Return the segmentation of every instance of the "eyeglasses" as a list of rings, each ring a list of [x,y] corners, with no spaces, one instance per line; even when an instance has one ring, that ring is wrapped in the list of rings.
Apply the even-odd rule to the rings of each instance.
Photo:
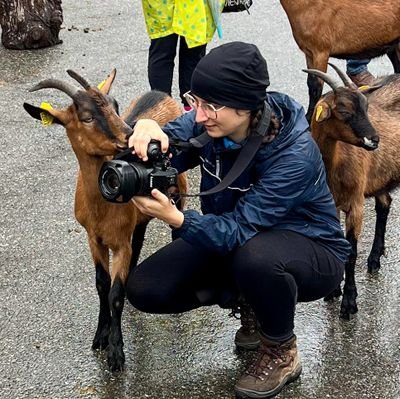
[[[211,119],[217,119],[217,113],[225,108],[226,108],[226,106],[222,106],[218,107],[210,103],[206,103],[202,102],[197,99],[188,91],[183,96],[189,105],[195,110],[197,110],[200,106],[206,115],[206,116]]]

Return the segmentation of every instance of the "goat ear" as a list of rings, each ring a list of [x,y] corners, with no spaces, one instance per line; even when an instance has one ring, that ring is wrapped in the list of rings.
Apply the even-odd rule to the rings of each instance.
[[[44,125],[49,125],[53,123],[64,125],[63,119],[62,115],[64,114],[60,111],[53,109],[46,109],[39,107],[34,106],[28,103],[23,104],[25,110],[35,119],[41,120]]]
[[[364,95],[367,95],[380,88],[384,85],[382,84],[378,84],[369,86],[365,85],[358,88]]]
[[[331,114],[331,110],[329,106],[326,102],[322,101],[323,102],[318,103],[315,110],[315,118],[316,122],[321,122],[329,118]]]
[[[109,94],[112,85],[116,75],[116,69],[114,68],[105,80],[98,85],[99,90],[104,94]]]

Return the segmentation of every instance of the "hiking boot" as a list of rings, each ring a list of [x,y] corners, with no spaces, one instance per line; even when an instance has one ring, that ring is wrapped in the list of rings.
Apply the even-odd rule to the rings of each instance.
[[[273,343],[260,334],[261,342],[257,358],[239,379],[235,386],[235,392],[238,398],[250,398],[263,399],[270,398],[278,394],[286,384],[298,378],[301,372],[301,366],[295,336],[288,341],[282,344]]]
[[[364,86],[368,86],[372,84],[374,82],[375,78],[368,70],[366,70],[354,75],[348,75],[354,84],[358,87]]]
[[[251,307],[243,301],[240,302],[239,309],[241,324],[241,326],[236,333],[234,341],[237,348],[240,349],[251,350],[255,350],[259,347],[260,341],[260,336],[258,324],[255,314]]]

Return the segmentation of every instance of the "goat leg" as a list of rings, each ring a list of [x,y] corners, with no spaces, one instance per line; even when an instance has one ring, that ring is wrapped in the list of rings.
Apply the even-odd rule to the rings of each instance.
[[[341,284],[339,284],[337,288],[329,294],[328,295],[324,297],[324,301],[332,301],[337,298],[339,298],[342,294]],[[340,221],[340,210],[341,209],[337,208],[337,217]]]
[[[307,80],[308,89],[309,97],[309,104],[306,116],[307,121],[310,123],[316,105],[318,101],[322,94],[323,86],[319,79],[315,76],[309,74]]]
[[[130,267],[131,268],[137,265],[143,245],[145,236],[146,228],[147,230],[148,221],[147,221],[136,225],[133,233],[132,236],[131,242],[132,254],[131,258]]]
[[[340,317],[346,320],[350,320],[351,316],[352,315],[358,312],[358,309],[356,301],[357,295],[357,290],[355,280],[355,266],[357,255],[357,240],[353,229],[350,229],[346,237],[351,244],[352,250],[348,260],[345,265],[345,281],[343,289],[343,295],[340,312]]]
[[[307,121],[310,123],[316,105],[322,94],[323,88],[323,81],[316,76],[308,73],[307,82],[309,97],[309,104],[308,109],[306,115]],[[305,50],[303,50],[306,54],[307,69],[318,69],[325,73],[327,69],[327,65],[329,58],[329,54],[313,54],[309,53]]]
[[[108,348],[108,341],[111,316],[108,299],[111,283],[111,279],[109,273],[109,251],[108,247],[102,244],[100,238],[95,234],[88,232],[88,239],[91,253],[96,269],[96,286],[99,298],[100,306],[97,329],[92,344],[92,350]]]
[[[122,370],[125,362],[125,356],[123,350],[123,340],[121,328],[121,318],[124,305],[125,293],[124,285],[118,276],[114,281],[110,291],[109,302],[111,313],[111,320],[109,338],[108,356],[107,358],[109,367],[111,371],[118,371]]]
[[[385,244],[385,236],[387,220],[389,212],[392,199],[388,192],[383,194],[375,197],[375,204],[376,218],[375,233],[373,245],[367,262],[368,266],[368,272],[373,273],[377,272],[380,268],[380,257],[384,254]]]
[[[109,274],[104,268],[99,262],[96,266],[96,285],[99,297],[100,303],[100,308],[98,320],[98,325],[92,345],[93,350],[99,349],[103,349],[107,348],[108,344],[110,325],[111,318],[110,314],[110,310],[108,298],[110,290],[111,280]]]
[[[120,237],[118,248],[112,248],[113,252],[112,271],[112,282],[109,297],[109,303],[111,314],[111,318],[109,338],[108,357],[108,364],[111,371],[117,371],[122,370],[125,362],[125,358],[123,350],[123,338],[121,328],[121,319],[124,305],[125,295],[125,284],[129,270],[130,263],[132,258],[132,251],[130,242],[125,241]]]

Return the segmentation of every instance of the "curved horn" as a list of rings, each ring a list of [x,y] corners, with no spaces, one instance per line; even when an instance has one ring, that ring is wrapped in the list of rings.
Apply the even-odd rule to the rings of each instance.
[[[77,73],[75,71],[68,69],[67,72],[70,76],[74,79],[86,90],[88,90],[91,86],[86,80]]]
[[[339,86],[328,74],[316,69],[303,69],[302,71],[316,76],[320,78],[325,82],[335,91],[339,88]]]
[[[54,88],[62,91],[66,94],[72,98],[74,97],[78,90],[73,86],[67,83],[54,79],[47,79],[40,82],[28,90],[32,92],[42,89],[49,88]]]
[[[354,83],[348,78],[346,74],[342,71],[335,65],[331,63],[328,63],[336,72],[343,82],[346,87],[354,87]]]

